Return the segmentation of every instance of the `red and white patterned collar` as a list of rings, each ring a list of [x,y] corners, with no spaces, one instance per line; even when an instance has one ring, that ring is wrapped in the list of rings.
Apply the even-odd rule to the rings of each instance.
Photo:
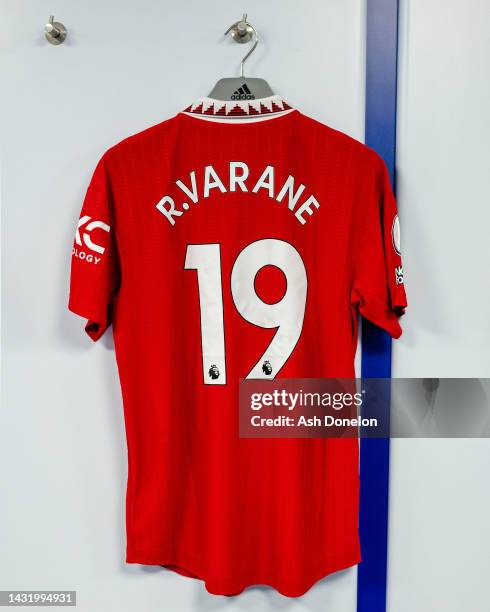
[[[257,121],[282,116],[295,110],[287,104],[280,95],[274,95],[266,98],[247,100],[238,100],[226,101],[205,97],[200,98],[193,104],[184,109],[183,113],[191,116],[213,121],[225,121],[242,122]]]

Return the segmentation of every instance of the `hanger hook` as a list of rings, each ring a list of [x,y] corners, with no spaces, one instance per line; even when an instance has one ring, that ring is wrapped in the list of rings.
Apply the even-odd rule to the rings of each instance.
[[[67,31],[65,26],[61,23],[54,21],[54,16],[50,14],[49,20],[44,29],[46,39],[53,45],[59,45],[63,43],[67,35]]]
[[[243,44],[250,41],[254,35],[255,41],[252,47],[246,55],[242,58],[240,65],[240,76],[244,78],[244,64],[257,47],[259,40],[259,36],[257,30],[247,20],[247,14],[244,14],[242,19],[236,22],[229,27],[225,33],[225,37],[230,32],[232,37],[237,43]]]

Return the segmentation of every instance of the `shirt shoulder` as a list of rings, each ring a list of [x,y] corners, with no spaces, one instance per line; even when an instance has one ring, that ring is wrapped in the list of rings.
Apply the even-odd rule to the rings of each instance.
[[[356,160],[362,167],[376,171],[384,163],[382,159],[375,150],[353,137],[345,133],[302,113],[299,113],[300,121],[302,130],[306,133],[310,133],[311,137],[316,139],[320,139],[320,146],[324,146],[326,151],[330,152],[334,151],[339,154],[344,154]]]
[[[175,139],[178,129],[178,124],[177,117],[174,116],[157,124],[144,129],[136,133],[126,137],[109,148],[102,157],[102,159],[109,170],[117,168],[118,164],[133,159],[137,159],[143,162],[154,154],[160,152],[163,143]]]

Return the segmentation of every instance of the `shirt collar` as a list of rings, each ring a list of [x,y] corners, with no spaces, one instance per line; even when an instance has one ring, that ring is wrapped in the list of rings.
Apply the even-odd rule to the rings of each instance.
[[[219,100],[207,97],[201,97],[192,104],[185,108],[182,112],[186,114],[209,120],[230,121],[250,121],[281,116],[293,111],[292,107],[287,104],[281,96],[275,95],[269,97],[249,100],[235,100],[227,101]]]

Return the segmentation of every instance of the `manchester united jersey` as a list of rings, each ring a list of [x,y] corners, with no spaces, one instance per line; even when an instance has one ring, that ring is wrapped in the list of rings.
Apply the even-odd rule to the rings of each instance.
[[[232,595],[253,584],[270,585],[287,596],[299,596],[325,575],[360,561],[358,534],[358,447],[356,439],[244,439],[238,433],[239,379],[353,377],[359,313],[397,338],[401,334],[398,318],[406,307],[396,206],[385,165],[375,152],[353,139],[294,110],[277,96],[261,100],[226,102],[203,98],[174,117],[120,142],[104,154],[96,168],[83,205],[73,247],[69,309],[87,319],[86,332],[95,341],[112,325],[124,405],[129,464],[127,490],[127,563],[161,565],[204,581],[210,593]]]

